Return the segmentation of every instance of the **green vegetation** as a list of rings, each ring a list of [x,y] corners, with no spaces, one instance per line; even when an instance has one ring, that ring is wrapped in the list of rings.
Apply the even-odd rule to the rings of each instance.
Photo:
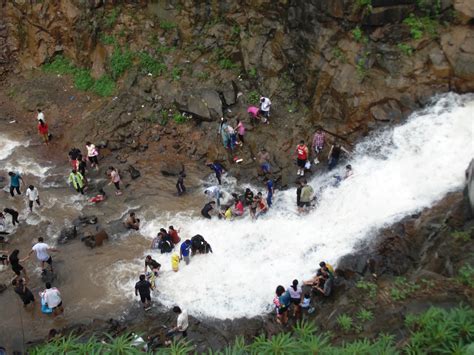
[[[116,45],[113,52],[109,62],[110,69],[112,78],[116,80],[127,70],[133,65],[133,60],[134,56],[132,52],[128,48],[124,49]]]
[[[332,55],[342,63],[346,63],[347,61],[347,59],[343,51],[338,47],[334,47],[332,50]]]
[[[420,288],[420,286],[412,282],[407,281],[405,277],[397,277],[395,280],[393,289],[391,287],[390,294],[391,296],[394,301],[398,301],[406,299],[406,298]]]
[[[471,238],[471,233],[466,231],[454,231],[451,235],[454,239],[466,242],[470,240]]]
[[[240,31],[240,26],[236,24],[232,27],[231,32],[232,36],[238,36],[240,34],[241,30]]]
[[[108,45],[118,45],[116,38],[114,36],[110,35],[103,34],[102,36],[101,34],[100,40],[103,44]]]
[[[289,113],[295,113],[297,111],[298,107],[297,102],[291,102],[287,107],[288,114]]]
[[[400,51],[405,55],[408,56],[412,56],[414,50],[413,47],[407,44],[403,43],[399,43],[397,46]]]
[[[61,55],[59,55],[54,57],[54,60],[48,63],[45,63],[42,67],[43,71],[48,72],[46,73],[51,73],[63,75],[70,74],[74,74],[76,70],[76,68],[68,59]]]
[[[353,325],[353,321],[351,317],[345,314],[342,314],[337,317],[337,322],[339,326],[343,331],[347,332],[351,330]]]
[[[257,72],[256,68],[252,67],[253,68],[250,68],[248,72],[248,76],[251,78],[254,78],[254,80],[257,76]]]
[[[104,22],[104,24],[106,28],[112,28],[115,24],[119,14],[120,14],[120,8],[116,7],[105,17]]]
[[[375,283],[361,280],[357,282],[356,287],[363,290],[367,291],[368,293],[369,298],[374,299],[376,298],[377,294],[377,286]]]
[[[420,10],[424,11],[426,15],[439,16],[441,9],[441,0],[417,0],[416,2],[417,6]]]
[[[104,75],[97,80],[96,80],[94,84],[91,89],[95,94],[105,97],[106,96],[110,96],[114,93],[115,89],[115,83],[113,79],[109,76],[108,75]]]
[[[470,354],[470,344],[474,342],[474,309],[462,306],[449,310],[431,308],[427,311],[418,315],[410,314],[406,316],[405,325],[409,332],[409,337],[406,342],[398,342],[400,348],[395,348],[394,337],[390,335],[381,334],[377,339],[371,340],[364,338],[349,342],[345,342],[341,345],[332,345],[330,334],[320,332],[315,324],[303,321],[297,324],[291,332],[282,333],[266,339],[263,335],[255,338],[253,342],[247,345],[242,338],[237,338],[234,344],[219,352],[212,352],[212,354],[244,355],[251,354],[274,354],[278,355],[289,354],[336,354],[340,355],[377,354],[393,355],[398,354]],[[50,342],[29,349],[28,353],[34,355],[71,353],[76,354],[139,354],[143,353],[131,345],[133,337],[128,334],[117,337],[106,336],[104,340],[95,338],[91,338],[86,341],[74,336],[56,339]],[[161,348],[154,354],[193,354],[195,350],[188,342],[173,343],[170,348]],[[352,319],[346,315],[341,323],[349,330],[352,326]]]
[[[239,65],[238,64],[233,62],[228,58],[221,58],[218,63],[222,70],[223,69],[234,69],[239,67]]]
[[[410,28],[410,33],[413,39],[418,40],[416,39],[421,39],[424,35],[426,33],[435,38],[438,36],[438,28],[439,22],[427,16],[423,17],[417,17],[413,13],[402,22]]]
[[[163,63],[159,61],[147,52],[138,52],[139,64],[139,66],[142,72],[147,74],[150,73],[153,75],[161,76],[167,69],[167,66]]]
[[[356,317],[356,318],[363,322],[370,321],[372,320],[374,316],[372,311],[362,308],[357,312]]]
[[[364,35],[364,34],[360,27],[358,26],[351,31],[353,37],[356,42],[367,44],[368,42],[368,37]]]
[[[182,124],[186,122],[187,121],[187,117],[181,113],[179,112],[177,112],[173,114],[173,121],[178,124]]]
[[[249,103],[255,105],[259,104],[260,98],[260,96],[258,92],[254,90],[254,91],[249,92],[248,96],[247,97]]]
[[[458,272],[458,278],[457,276],[458,281],[467,286],[474,288],[474,266],[473,268],[470,264],[466,264],[460,268]]]
[[[166,31],[171,30],[177,27],[176,23],[169,21],[164,20],[159,22],[161,23],[159,24],[160,28]]]
[[[89,70],[85,69],[77,69],[75,73],[74,74],[74,86],[79,90],[86,91],[92,88],[93,87],[95,82],[91,75]]]
[[[177,81],[179,81],[181,78],[182,71],[180,68],[174,67],[171,72],[171,76],[172,80]]]
[[[356,4],[358,8],[362,9],[363,12],[368,14],[372,12],[372,0],[356,0]]]
[[[194,76],[201,80],[204,80],[202,81],[209,79],[210,75],[209,73],[204,71],[199,71],[201,72],[196,72],[195,71]]]

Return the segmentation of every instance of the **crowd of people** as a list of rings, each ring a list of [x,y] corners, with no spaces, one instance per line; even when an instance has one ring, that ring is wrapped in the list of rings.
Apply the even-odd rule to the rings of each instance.
[[[231,200],[222,198],[224,194],[221,189],[226,168],[218,161],[209,161],[205,163],[215,176],[216,184],[205,189],[204,194],[210,199],[201,210],[202,217],[210,220],[214,216],[228,221],[244,216],[247,210],[250,217],[255,220],[266,214],[273,205],[275,190],[275,182],[272,176],[272,157],[265,147],[261,147],[255,158],[263,178],[265,197],[263,191],[254,191],[249,187],[241,192],[233,192]],[[37,242],[24,258],[20,258],[20,250],[0,250],[0,262],[5,265],[9,265],[14,275],[12,285],[25,306],[36,303],[34,293],[28,288],[29,278],[24,263],[35,253],[43,274],[47,272],[54,273],[52,254],[59,251],[45,243],[43,238],[39,237]],[[306,145],[304,140],[300,140],[294,152],[297,168],[297,179],[296,200],[297,210],[302,213],[314,207],[315,193],[305,176],[313,164],[319,164],[323,159],[321,155],[327,148],[326,132],[320,127],[316,128],[310,147]],[[199,233],[189,239],[181,240],[179,229],[169,226],[168,230],[162,227],[150,244],[150,249],[158,251],[162,254],[170,254],[171,269],[175,272],[179,271],[181,262],[188,266],[195,254],[213,253],[212,247]],[[67,181],[76,192],[83,195],[89,192],[89,175],[93,170],[100,171],[99,159],[100,155],[99,147],[88,141],[85,145],[84,155],[79,148],[73,148],[68,152],[70,169]],[[274,302],[277,312],[278,322],[285,324],[288,320],[289,309],[293,308],[293,317],[300,318],[303,308],[311,311],[310,304],[311,296],[310,292],[304,292],[297,279],[286,290],[282,285],[277,286]],[[144,264],[144,272],[140,274],[134,292],[139,296],[145,310],[151,309],[151,292],[155,289],[161,266],[151,255],[147,255]],[[242,147],[245,141],[246,129],[242,120],[237,119],[234,125],[225,118],[221,118],[218,131],[225,149],[234,151],[238,146]],[[321,262],[317,274],[310,280],[303,282],[303,287],[308,287],[314,292],[328,298],[332,291],[334,280],[334,271],[329,264]],[[64,309],[60,291],[47,282],[43,291],[39,292],[43,313],[61,314]],[[269,98],[261,96],[259,107],[251,106],[247,109],[252,125],[258,122],[269,124],[271,103]],[[327,170],[334,170],[343,154],[350,156],[350,152],[336,139],[330,146],[327,158]],[[172,309],[178,315],[177,325],[167,333],[170,338],[178,333],[186,336],[188,325],[188,313],[177,306]],[[22,189],[26,184],[19,172],[9,171],[10,181],[9,192],[12,198],[22,194]],[[19,225],[19,212],[6,206],[0,214],[0,234],[8,234],[6,226],[6,215],[10,215],[12,226]],[[49,145],[51,137],[42,109],[38,109],[37,118],[38,132],[45,145]],[[24,193],[31,213],[35,205],[41,207],[39,189],[33,185],[29,185]],[[106,171],[109,179],[109,184],[114,186],[116,195],[122,195],[120,172],[113,166],[109,166]],[[140,231],[141,223],[135,212],[131,212],[123,222],[126,229]],[[186,194],[185,182],[186,174],[183,168],[177,177],[176,188],[178,195]],[[347,164],[344,176],[334,175],[334,186],[353,175],[352,166]],[[98,203],[106,200],[106,194],[103,188],[99,188],[99,193],[88,200],[92,203]]]

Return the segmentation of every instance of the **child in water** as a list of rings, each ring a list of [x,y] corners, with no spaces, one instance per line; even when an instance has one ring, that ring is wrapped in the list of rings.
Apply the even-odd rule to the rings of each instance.
[[[172,269],[175,273],[176,272],[179,270],[179,261],[180,263],[179,255],[178,255],[175,253],[173,253],[171,257],[171,261]]]

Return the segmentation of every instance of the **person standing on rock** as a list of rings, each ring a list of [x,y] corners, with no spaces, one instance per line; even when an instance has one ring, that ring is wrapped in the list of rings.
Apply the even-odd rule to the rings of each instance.
[[[22,260],[19,259],[19,249],[14,249],[8,258],[12,271],[15,273],[17,279],[21,277],[21,273],[23,272],[23,276],[27,281],[28,279],[26,272],[24,268],[20,263],[27,259],[28,258],[26,258]]]
[[[291,286],[286,289],[290,292],[289,293],[291,298],[291,302],[293,305],[293,317],[299,318],[301,315],[301,307],[300,307],[302,300],[302,290],[301,286],[298,285],[298,280],[294,279]]]
[[[319,155],[322,151],[324,149],[325,141],[325,134],[321,127],[318,127],[314,135],[312,143],[312,148],[315,154],[314,164],[318,164],[319,162]]]
[[[61,295],[60,291],[56,288],[52,286],[50,282],[47,282],[45,285],[46,289],[41,293],[41,296],[44,301],[45,305],[53,310],[53,315],[56,316],[64,312],[63,304]]]
[[[279,285],[276,289],[276,296],[274,300],[274,303],[277,309],[277,322],[285,326],[288,321],[288,309],[291,304],[291,299],[290,294],[283,286]]]
[[[272,103],[269,98],[265,97],[261,97],[260,100],[260,109],[259,113],[263,118],[263,122],[267,124],[269,124],[270,110]]]
[[[91,167],[95,167],[97,171],[98,170],[99,170],[98,156],[99,154],[98,150],[95,145],[90,142],[86,142],[87,153],[88,155],[88,159],[91,164]]]
[[[221,124],[220,122],[218,134],[220,134],[222,139],[222,141],[224,148],[228,149],[230,144],[230,136],[228,130],[228,128],[227,119],[226,119],[222,117],[221,120]]]
[[[328,170],[332,170],[338,163],[342,152],[346,153],[350,157],[351,153],[341,145],[340,145],[338,141],[336,140],[332,146],[328,155]]]
[[[308,159],[308,149],[303,140],[301,140],[296,148],[297,164],[298,168],[297,175],[300,176],[304,176],[305,166],[306,163]]]
[[[267,174],[270,173],[271,169],[270,160],[270,155],[268,151],[264,148],[261,148],[261,149],[257,156],[260,167],[263,174]]]
[[[19,222],[18,218],[19,214],[16,210],[9,208],[4,208],[3,212],[12,216],[12,223],[14,227],[17,224],[19,224]]]
[[[15,189],[17,193],[19,195],[21,195],[20,187],[23,182],[23,180],[20,174],[19,173],[9,172],[8,174],[10,178],[10,194],[13,198],[14,197],[14,193]]]
[[[184,179],[186,176],[184,169],[180,172],[179,172],[177,181],[176,186],[177,191],[178,195],[179,196],[183,195],[186,191],[186,189],[184,183]]]
[[[158,273],[162,265],[155,260],[154,260],[151,255],[147,255],[145,261],[145,265],[144,272],[146,275],[148,267],[152,272],[153,272],[155,276],[158,276]]]
[[[108,170],[109,170],[109,173],[111,181],[110,181],[109,185],[114,184],[114,185],[116,189],[116,195],[121,195],[122,193],[120,189],[120,183],[121,179],[119,174],[117,170],[112,166],[110,166]]]
[[[235,131],[237,131],[238,135],[239,144],[241,145],[245,144],[244,143],[245,127],[243,123],[240,119],[237,119],[237,124],[235,128]]]
[[[37,242],[32,248],[29,253],[27,257],[23,259],[23,261],[27,260],[32,255],[30,254],[36,253],[36,256],[38,260],[41,264],[41,268],[44,273],[45,269],[45,262],[49,265],[51,273],[52,271],[53,273],[53,265],[52,267],[53,260],[51,256],[50,257],[49,252],[58,252],[60,251],[56,249],[49,246],[48,244],[44,243],[44,241],[43,237],[39,237]]]
[[[302,186],[300,198],[299,212],[303,212],[311,206],[311,203],[313,199],[314,192],[313,188],[309,185],[307,184],[307,180],[305,179],[303,180],[302,181]]]
[[[219,185],[223,184],[222,183],[221,177],[222,177],[223,172],[225,172],[225,170],[221,164],[219,162],[215,161],[212,163],[207,163],[207,165],[210,169],[214,171],[215,175]]]
[[[178,314],[176,327],[173,328],[168,331],[166,335],[168,338],[172,338],[177,335],[181,334],[183,338],[187,337],[187,330],[189,326],[189,322],[188,315],[186,310],[181,310],[181,308],[177,306],[173,306],[173,312],[177,314]],[[165,344],[170,346],[171,342],[172,341],[168,340]]]
[[[43,120],[39,120],[38,127],[38,132],[41,137],[42,137],[44,143],[47,145],[49,144],[49,137],[48,126]]]
[[[37,111],[37,119],[38,123],[40,121],[46,122],[45,119],[45,118],[44,114],[41,109],[38,108]]]
[[[77,166],[76,170],[82,175],[84,182],[85,186],[87,184],[86,173],[87,168],[87,164],[82,155],[81,153],[77,158]]]
[[[234,129],[231,125],[227,125],[227,131],[229,135],[229,146],[232,152],[233,151],[234,151],[237,141],[237,135]]]
[[[206,188],[204,192],[204,193],[212,199],[215,199],[218,209],[220,208],[220,202],[221,194],[219,186],[211,186],[207,188]]]
[[[84,195],[84,193],[83,189],[85,184],[84,180],[83,175],[74,169],[73,169],[70,174],[68,179],[69,183],[71,183],[75,190],[83,195]]]
[[[37,188],[30,184],[26,192],[26,197],[28,198],[28,202],[30,211],[31,213],[33,210],[33,204],[35,201],[37,205],[40,206],[39,192],[38,192]]]
[[[150,282],[146,280],[146,276],[142,273],[139,277],[139,281],[136,283],[135,288],[135,296],[141,295],[140,296],[140,298],[143,305],[144,310],[147,311],[151,308],[151,294],[152,286]]]

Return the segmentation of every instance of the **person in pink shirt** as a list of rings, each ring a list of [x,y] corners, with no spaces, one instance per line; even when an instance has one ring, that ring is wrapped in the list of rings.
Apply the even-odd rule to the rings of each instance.
[[[237,126],[235,127],[235,131],[237,131],[239,141],[242,146],[244,142],[245,128],[245,127],[243,123],[240,119],[237,119]]]
[[[117,170],[114,167],[110,166],[109,168],[109,172],[111,181],[110,181],[109,185],[113,183],[116,189],[116,195],[121,195],[122,193],[120,189],[120,183],[121,179],[119,174]]]
[[[247,111],[251,120],[254,119],[259,119],[260,114],[259,116],[260,111],[258,107],[253,106],[249,106],[251,107],[248,107]]]

